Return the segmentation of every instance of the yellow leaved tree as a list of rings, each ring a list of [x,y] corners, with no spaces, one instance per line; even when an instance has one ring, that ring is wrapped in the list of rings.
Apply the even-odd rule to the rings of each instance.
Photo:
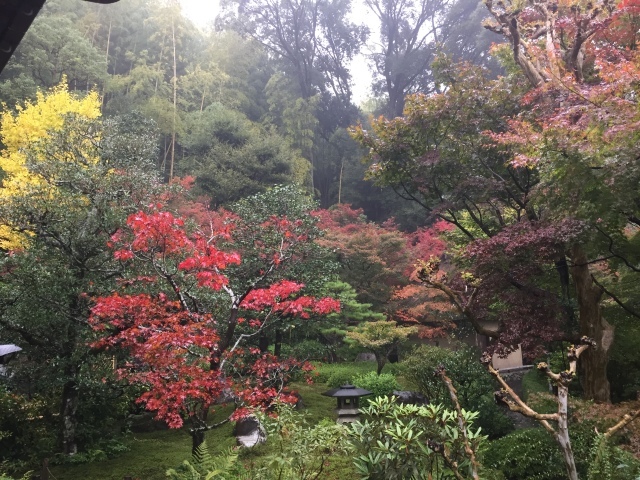
[[[47,161],[46,155],[33,155],[33,146],[44,143],[50,138],[52,133],[63,129],[67,118],[71,115],[90,120],[100,116],[100,102],[97,92],[92,92],[81,98],[70,93],[66,86],[66,79],[46,93],[38,92],[35,103],[28,102],[23,106],[18,106],[16,112],[5,111],[0,117],[0,139],[5,148],[0,153],[0,168],[2,172],[2,185],[0,189],[0,202],[5,202],[12,197],[27,195],[39,188],[41,181],[39,175],[34,172],[30,164]],[[24,247],[26,236],[14,230],[9,224],[0,225],[0,248],[9,250]],[[82,145],[87,139],[77,138],[77,145]],[[66,161],[77,161],[72,154]],[[27,149],[31,155],[26,154]],[[49,195],[55,194],[50,191]]]

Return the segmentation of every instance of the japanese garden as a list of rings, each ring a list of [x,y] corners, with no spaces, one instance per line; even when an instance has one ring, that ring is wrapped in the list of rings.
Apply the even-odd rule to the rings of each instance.
[[[0,480],[316,480],[368,479],[377,480],[639,480],[640,467],[640,0],[220,0],[8,0],[0,4]]]

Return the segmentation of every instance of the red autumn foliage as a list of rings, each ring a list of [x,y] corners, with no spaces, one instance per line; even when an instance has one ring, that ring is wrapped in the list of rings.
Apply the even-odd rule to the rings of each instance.
[[[317,298],[303,295],[303,284],[275,277],[275,273],[290,257],[283,255],[275,259],[267,246],[264,246],[262,275],[247,286],[236,287],[234,279],[228,276],[230,266],[239,266],[243,261],[239,252],[229,249],[234,240],[234,218],[223,219],[225,213],[207,214],[213,221],[187,229],[183,220],[155,206],[148,212],[139,212],[129,217],[128,227],[112,237],[112,245],[118,245],[114,253],[116,258],[127,262],[132,276],[121,283],[123,291],[96,300],[90,320],[95,330],[104,336],[94,345],[98,348],[122,348],[128,353],[128,361],[119,367],[119,374],[130,382],[144,385],[146,390],[138,400],[174,429],[190,418],[194,430],[205,429],[207,414],[211,406],[230,395],[243,406],[266,408],[275,400],[294,401],[293,394],[283,394],[283,387],[293,372],[308,369],[303,363],[290,359],[282,359],[242,347],[243,340],[258,334],[264,327],[287,317],[308,318],[313,315],[323,315],[339,310],[340,304],[332,298]],[[285,218],[272,217],[264,227],[280,234],[279,252],[286,252],[286,244],[304,240],[293,222]],[[233,418],[240,416],[245,410],[239,409]],[[222,225],[221,231],[215,230],[214,225]]]
[[[440,234],[454,228],[445,222],[437,222],[433,227],[421,228],[411,233],[400,232],[392,219],[380,225],[368,221],[360,209],[353,209],[347,203],[316,212],[320,219],[319,225],[327,231],[320,243],[336,252],[339,261],[343,267],[343,279],[349,282],[359,294],[359,299],[384,309],[391,319],[406,325],[422,325],[420,336],[444,336],[446,330],[453,327],[450,304],[436,291],[426,288],[415,276],[415,262],[441,256],[446,246]]]

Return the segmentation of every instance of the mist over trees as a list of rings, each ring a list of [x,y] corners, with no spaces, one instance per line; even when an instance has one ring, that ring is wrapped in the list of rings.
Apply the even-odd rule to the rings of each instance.
[[[174,427],[189,425],[194,454],[216,424],[208,413],[231,395],[238,406],[264,408],[281,398],[295,401],[285,385],[308,370],[303,344],[333,362],[356,344],[375,353],[379,374],[404,341],[422,343],[458,332],[485,336],[487,359],[521,350],[526,361],[557,361],[541,368],[565,398],[557,413],[539,414],[515,400],[504,403],[534,419],[557,421],[570,479],[578,476],[569,442],[566,398],[570,394],[598,403],[633,399],[640,390],[640,332],[640,133],[638,32],[640,13],[638,0],[578,2],[439,0],[222,0],[219,17],[206,29],[197,28],[175,0],[124,0],[109,6],[71,0],[48,0],[0,77],[0,339],[22,344],[30,360],[15,370],[12,382],[39,398],[47,396],[45,411],[21,409],[56,426],[55,448],[70,455],[94,445],[103,428],[96,411],[111,419],[137,401]],[[482,425],[492,425],[496,408],[490,396],[461,406],[478,408]],[[356,80],[371,87],[371,98],[355,98]],[[414,359],[430,364],[431,350],[414,350]],[[568,350],[570,367],[556,376],[559,359]],[[364,56],[368,71],[352,71],[352,61]],[[101,398],[116,399],[108,409]]]
[[[458,12],[479,9],[465,2],[370,2],[361,6],[345,0],[330,2],[224,1],[214,29],[199,30],[182,12],[178,1],[136,0],[116,3],[108,7],[69,0],[48,0],[0,78],[0,100],[10,108],[27,99],[33,99],[38,88],[52,88],[65,77],[71,91],[84,92],[97,89],[105,116],[136,110],[155,121],[161,134],[157,164],[166,181],[175,176],[194,175],[203,194],[215,191],[214,205],[229,203],[274,184],[293,183],[311,191],[325,208],[336,203],[349,203],[363,208],[374,221],[396,216],[407,229],[425,223],[387,189],[376,188],[363,181],[364,169],[357,146],[346,133],[346,128],[367,119],[354,100],[351,62],[356,55],[365,55],[371,67],[370,82],[379,106],[374,113],[401,115],[405,94],[437,90],[430,66],[436,52],[446,50],[459,59],[469,59],[487,46],[482,27]]]

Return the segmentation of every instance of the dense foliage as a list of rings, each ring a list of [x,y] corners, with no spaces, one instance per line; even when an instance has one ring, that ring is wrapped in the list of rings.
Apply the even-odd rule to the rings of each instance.
[[[393,397],[378,397],[362,410],[369,417],[363,421],[351,425],[351,435],[356,451],[355,464],[362,479],[396,479],[404,478],[427,479],[432,478],[443,479],[454,474],[458,478],[472,478],[471,474],[472,466],[465,448],[462,434],[459,430],[457,412],[445,409],[442,405],[415,406],[398,404]],[[472,424],[477,415],[472,412],[464,412],[466,435],[469,439],[471,449],[477,450],[484,439],[479,430],[473,428]]]
[[[564,461],[570,478],[635,478],[638,463],[615,446],[609,431],[594,434],[588,423],[569,423],[568,394],[600,402],[635,398],[640,383],[639,346],[640,211],[639,0],[564,1],[376,0],[225,0],[215,24],[201,30],[182,12],[179,0],[124,0],[108,6],[73,0],[48,0],[0,78],[0,342],[20,345],[20,356],[0,368],[0,463],[0,476],[10,467],[21,473],[46,458],[73,463],[101,459],[124,448],[117,438],[131,413],[150,409],[166,426],[190,428],[194,458],[167,473],[175,478],[321,478],[346,456],[363,478],[479,478],[560,478]],[[385,397],[371,401],[363,421],[347,430],[326,419],[312,426],[284,404],[300,402],[292,383],[314,378],[309,360],[322,361],[316,380],[334,387],[350,382]],[[561,448],[541,429],[509,433],[513,425],[491,396],[501,378],[490,359],[520,349],[526,361],[544,359],[541,377],[561,393],[526,406],[505,382],[497,397],[552,431]],[[237,452],[228,450],[218,459],[207,458],[206,433],[251,413],[259,417],[272,437],[252,472]],[[448,349],[425,346],[453,333],[462,340],[472,330],[486,338],[485,370],[476,360],[482,354],[460,344]],[[372,97],[356,106],[353,59],[366,55]],[[389,393],[411,387],[430,398],[427,406],[398,405]],[[340,364],[361,354],[373,354],[377,363]]]
[[[443,384],[433,373],[440,365],[444,366],[455,386],[460,404],[468,410],[478,412],[478,416],[474,423],[482,429],[482,433],[492,439],[501,437],[513,430],[513,423],[495,403],[493,394],[497,386],[487,371],[478,361],[478,352],[472,348],[464,345],[454,345],[455,350],[428,346],[421,346],[404,358],[402,363],[404,376],[411,385],[435,404],[443,404],[449,408],[453,407],[448,391]]]

